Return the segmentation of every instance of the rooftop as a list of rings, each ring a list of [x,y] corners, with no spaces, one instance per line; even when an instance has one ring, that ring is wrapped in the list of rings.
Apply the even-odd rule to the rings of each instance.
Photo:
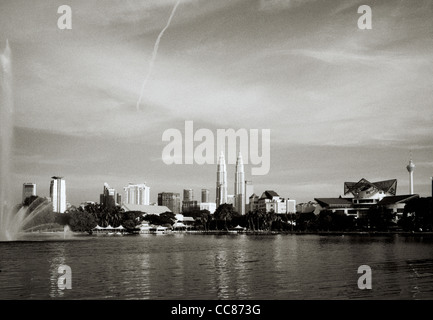
[[[366,191],[372,189],[377,192],[382,191],[386,194],[396,195],[397,184],[397,180],[395,179],[380,181],[372,183],[366,179],[362,178],[359,182],[344,182],[344,195],[351,193],[356,196],[359,192]]]
[[[418,194],[414,194],[412,195],[406,195],[392,196],[384,197],[380,202],[379,200],[378,205],[388,205],[400,203],[406,203],[410,200],[412,199],[419,198],[419,196]]]
[[[352,200],[347,198],[315,198],[315,202],[316,200],[320,206],[325,207],[331,206],[334,207],[347,207],[352,206]]]
[[[279,197],[279,196],[275,191],[271,190],[268,190],[264,192],[260,198],[261,199],[268,199],[272,200],[274,196],[275,197]]]
[[[126,211],[137,211],[149,214],[154,214],[158,215],[165,212],[172,212],[167,206],[147,205],[126,204],[122,204],[122,208]]]

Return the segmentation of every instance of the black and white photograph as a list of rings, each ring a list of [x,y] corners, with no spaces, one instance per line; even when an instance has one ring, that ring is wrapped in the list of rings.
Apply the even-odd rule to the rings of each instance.
[[[160,316],[186,316],[197,318],[245,316],[258,319],[266,313],[266,302],[276,301],[283,310],[285,301],[433,300],[433,0],[0,0],[0,300],[151,301]],[[153,311],[150,303],[144,305],[143,315]]]

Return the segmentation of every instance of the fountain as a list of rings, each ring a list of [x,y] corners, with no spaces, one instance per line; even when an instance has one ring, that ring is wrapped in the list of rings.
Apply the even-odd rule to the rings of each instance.
[[[10,162],[11,160],[13,136],[13,105],[12,82],[12,69],[11,50],[7,39],[5,50],[0,56],[0,241],[10,241],[17,240],[19,234],[26,225],[50,205],[50,201],[44,201],[31,211],[24,206],[17,211],[11,204],[10,184],[11,174]]]
[[[7,39],[5,51],[0,56],[0,141],[0,224],[0,240],[13,240],[16,235],[12,234],[16,231],[10,228],[10,223],[13,219],[14,216],[10,201],[10,192],[9,188],[10,182],[10,158],[12,145],[13,131],[13,110],[12,87],[11,51]]]

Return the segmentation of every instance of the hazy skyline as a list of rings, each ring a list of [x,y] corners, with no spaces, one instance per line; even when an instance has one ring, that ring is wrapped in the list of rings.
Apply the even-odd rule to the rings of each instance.
[[[430,0],[410,1],[284,0],[238,1],[181,0],[169,27],[160,41],[158,53],[138,111],[136,105],[158,35],[165,26],[177,0],[127,1],[6,1],[0,3],[0,51],[9,39],[13,59],[15,126],[13,189],[20,202],[22,183],[36,182],[39,196],[48,196],[50,176],[65,176],[68,200],[75,205],[87,200],[98,201],[105,181],[119,192],[129,183],[148,183],[152,202],[157,202],[157,192],[181,192],[185,188],[193,188],[198,195],[201,188],[210,188],[210,200],[215,201],[216,153],[214,165],[166,165],[160,157],[166,142],[160,140],[164,131],[173,127],[183,131],[185,121],[193,120],[195,129],[271,129],[270,172],[263,176],[251,176],[251,165],[245,165],[245,179],[252,180],[257,194],[269,189],[302,203],[317,197],[333,197],[342,195],[344,181],[398,179],[397,194],[409,193],[409,177],[406,169],[411,151],[414,164],[414,193],[430,197],[433,169],[433,4]],[[358,6],[369,4],[373,12],[373,30],[358,30]],[[72,7],[72,30],[59,30],[57,8],[64,3]],[[233,195],[235,166],[227,165],[228,193]]]

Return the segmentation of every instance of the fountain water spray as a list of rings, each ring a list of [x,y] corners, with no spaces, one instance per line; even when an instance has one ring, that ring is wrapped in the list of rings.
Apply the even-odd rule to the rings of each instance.
[[[12,236],[9,231],[9,224],[13,216],[10,200],[10,192],[9,188],[10,184],[10,159],[13,135],[13,110],[12,87],[12,75],[11,52],[8,41],[7,39],[5,50],[0,56],[0,240],[11,240]]]
[[[141,88],[140,96],[137,102],[136,108],[138,112],[139,108],[140,110],[140,104],[144,94],[144,90],[151,75],[153,70],[154,63],[156,59],[157,53],[159,48],[159,44],[162,37],[164,33],[168,28],[170,25],[177,8],[180,3],[181,0],[178,0],[175,5],[173,9],[166,25],[159,35],[154,46],[153,54],[152,55],[149,65],[149,69]]]
[[[11,162],[13,135],[13,104],[12,81],[12,59],[10,46],[7,40],[4,52],[0,56],[0,241],[9,241],[16,240],[23,227],[27,224],[45,209],[50,204],[48,200],[40,204],[30,213],[27,207],[23,207],[16,212],[12,205],[12,201],[10,192],[11,174]]]

